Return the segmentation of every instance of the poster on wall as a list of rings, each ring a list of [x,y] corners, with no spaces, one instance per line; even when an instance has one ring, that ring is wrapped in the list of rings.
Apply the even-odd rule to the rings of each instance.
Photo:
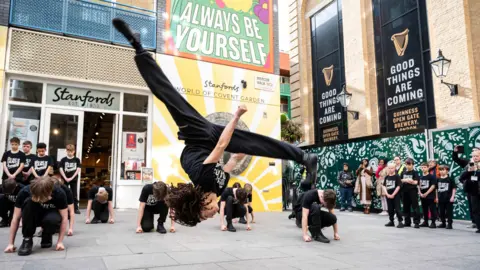
[[[167,14],[165,30],[166,36],[165,53],[178,56],[260,71],[264,72],[273,73],[274,48],[273,41],[273,0],[213,0],[166,0]]]
[[[145,184],[151,184],[153,181],[153,169],[151,168],[142,167],[141,170],[141,175],[142,183]]]
[[[278,75],[264,73],[205,62],[165,55],[157,55],[157,61],[161,67],[169,67],[164,69],[166,76],[170,78],[175,89],[203,116],[210,122],[220,125],[225,125],[233,118],[239,104],[245,104],[248,110],[246,114],[242,116],[237,126],[238,129],[254,132],[280,140],[280,87]],[[180,157],[185,144],[177,139],[178,128],[164,104],[159,99],[154,99],[152,123],[152,166],[155,180],[164,182],[168,184],[189,183],[190,179],[183,169],[180,163]],[[228,185],[232,186],[236,181],[242,185],[249,183],[253,185],[253,207],[258,211],[282,211],[282,205],[281,162],[270,158],[246,156],[237,164],[232,173]],[[272,83],[268,90],[255,89],[255,81],[260,75],[263,81]],[[232,154],[226,152],[219,161],[223,164],[229,161]],[[241,85],[241,80],[245,80],[246,84],[245,88]]]
[[[38,120],[21,118],[11,117],[9,123],[10,121],[9,131],[8,136],[9,134],[9,138],[16,137],[20,139],[20,148],[24,141],[28,141],[32,142],[32,147],[31,152],[36,154],[36,145],[38,142],[39,123],[40,121]],[[6,149],[11,150],[10,142]]]
[[[145,156],[145,140],[146,132],[130,132],[126,131],[128,132],[123,132],[123,136],[122,155],[122,162],[131,161],[139,161],[144,162]],[[137,168],[140,169],[140,167]]]

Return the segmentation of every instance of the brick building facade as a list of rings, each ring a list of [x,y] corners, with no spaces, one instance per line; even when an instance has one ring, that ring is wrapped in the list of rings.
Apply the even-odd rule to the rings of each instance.
[[[314,69],[312,59],[317,50],[312,48],[312,33],[316,33],[312,26],[312,18],[318,15],[317,22],[326,23],[322,20],[331,9],[338,12],[342,57],[340,66],[345,75],[343,79],[346,90],[353,95],[347,110],[359,112],[359,120],[353,119],[353,114],[346,112],[341,122],[345,125],[345,139],[362,137],[395,131],[393,126],[398,119],[394,118],[405,111],[413,111],[409,104],[416,103],[414,111],[421,111],[420,124],[408,128],[442,128],[476,122],[480,119],[479,103],[480,73],[480,37],[474,33],[480,33],[480,18],[474,15],[480,11],[480,2],[469,0],[419,0],[415,1],[365,0],[290,0],[289,5],[290,58],[292,118],[304,125],[306,144],[321,143],[321,135],[315,133],[317,122],[315,93],[322,94],[325,90],[315,84],[315,79],[322,80],[324,75]],[[394,65],[387,65],[402,55],[391,55],[386,51],[394,48],[393,40],[395,35],[382,36],[382,31],[390,31],[410,29],[410,45],[407,38],[404,49],[422,61],[414,63],[418,66],[418,82],[422,91],[411,95],[412,100],[404,106],[389,106],[390,102],[388,90],[390,77],[386,77]],[[458,95],[451,96],[448,87],[430,71],[429,61],[437,58],[439,49],[452,63],[444,81],[453,84],[458,84]],[[416,13],[414,24],[407,16]],[[313,46],[325,47],[330,44],[320,43]],[[417,45],[414,36],[417,32],[419,40]],[[338,8],[328,8],[338,3]],[[327,38],[320,42],[331,42]],[[394,33],[400,36],[400,31]]]

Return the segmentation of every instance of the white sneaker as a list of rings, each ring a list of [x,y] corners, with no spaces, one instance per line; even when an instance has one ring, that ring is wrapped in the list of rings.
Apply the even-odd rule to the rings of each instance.
[[[389,214],[385,211],[381,211],[383,212],[379,213],[380,216],[385,216]]]

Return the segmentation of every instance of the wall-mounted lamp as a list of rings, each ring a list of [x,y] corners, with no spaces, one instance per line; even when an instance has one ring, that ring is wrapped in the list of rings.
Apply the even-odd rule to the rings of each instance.
[[[241,80],[242,85],[243,89],[246,89],[247,87],[247,82],[245,80]]]
[[[439,50],[439,53],[437,58],[431,61],[430,62],[433,71],[436,77],[441,79],[441,83],[446,85],[450,90],[450,95],[453,96],[458,94],[458,84],[452,84],[444,82],[443,79],[447,76],[451,62],[451,60],[445,58],[443,55],[441,50]]]
[[[345,83],[342,87],[342,91],[337,95],[337,99],[340,103],[342,107],[346,108],[347,110],[347,113],[351,113],[353,117],[354,120],[358,120],[359,118],[359,112],[357,111],[351,111],[347,109],[349,104],[351,100],[352,96],[352,94],[347,91],[346,88]]]

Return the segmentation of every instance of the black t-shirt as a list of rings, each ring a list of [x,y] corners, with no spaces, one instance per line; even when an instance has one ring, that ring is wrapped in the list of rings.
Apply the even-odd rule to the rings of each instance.
[[[420,180],[418,172],[414,170],[410,171],[406,171],[408,170],[404,169],[400,177],[402,179],[412,179],[418,181]],[[404,191],[408,191],[413,189],[417,189],[417,185],[410,184],[406,183],[403,183],[402,190]]]
[[[89,200],[94,200],[100,188],[102,188],[102,187],[94,186],[89,190],[87,195]],[[109,187],[103,187],[107,192],[108,194],[108,201],[112,201],[113,199],[113,192],[111,188]]]
[[[314,189],[312,190],[310,190],[304,193],[302,204],[302,207],[308,209],[315,203],[321,204],[318,192],[318,190]]]
[[[2,171],[3,169],[3,162],[6,162],[6,165],[8,170],[10,174],[14,174],[18,169],[21,165],[22,163],[25,164],[25,155],[23,152],[19,151],[17,153],[13,153],[10,151],[8,151],[3,154],[1,162],[2,162]],[[16,177],[15,181],[23,181],[23,176],[20,172]],[[8,178],[7,174],[4,171],[3,174],[2,179],[4,180]]]
[[[213,192],[217,194],[217,196],[222,194],[224,190],[227,186],[230,178],[230,174],[224,171],[220,163],[204,164],[203,163],[210,154],[211,150],[199,146],[187,145],[184,149],[180,158],[181,164],[183,168],[195,186],[200,186],[203,192],[207,193],[209,192]]]
[[[68,205],[72,205],[74,202],[73,194],[69,187],[68,187],[65,185],[58,185],[65,193],[66,194],[67,202]]]
[[[77,168],[81,168],[81,164],[79,159],[77,157],[67,158],[69,157],[65,157],[61,159],[60,164],[60,168],[62,168],[67,178],[71,178],[75,173],[77,169]],[[78,180],[78,175],[79,177],[78,173],[76,177]]]
[[[432,174],[428,174],[426,175],[422,175],[419,182],[421,193],[426,193],[432,186],[436,186],[437,184],[436,176],[435,178]],[[427,196],[428,199],[434,199],[435,197],[435,191],[431,191]]]
[[[17,185],[11,194],[5,194],[3,188],[4,187],[0,188],[0,193],[4,194],[9,202],[11,203],[15,203],[16,201],[17,196],[21,189],[22,189],[26,186],[17,182]]]
[[[33,168],[38,176],[43,176],[46,172],[49,166],[53,166],[53,162],[51,158],[49,156],[45,155],[46,156],[40,157],[36,156],[34,160],[33,161]]]
[[[153,194],[153,184],[146,184],[142,189],[140,196],[139,201],[145,203],[145,209],[152,209],[153,212],[153,210],[159,201],[157,201],[157,200]]]
[[[25,155],[25,162],[23,172],[28,172],[33,165],[33,162],[36,156],[37,155],[31,154],[27,154],[29,155]]]
[[[44,208],[44,209],[49,210],[55,209],[60,210],[66,209],[68,206],[67,201],[67,197],[64,191],[60,187],[56,186],[55,186],[51,196],[53,198],[52,199],[44,203],[39,204]],[[22,208],[23,205],[26,200],[30,197],[31,197],[30,187],[29,185],[21,189],[17,196],[16,202],[15,203],[15,207],[20,208]]]
[[[449,202],[453,192],[453,189],[457,187],[456,186],[455,181],[449,177],[445,177],[447,178],[439,178],[438,181],[438,196],[439,202]]]
[[[400,176],[397,174],[396,174],[392,176],[389,175],[385,177],[384,185],[386,188],[388,194],[391,195],[392,195],[397,187],[401,187],[402,184]]]
[[[233,188],[224,188],[226,189],[222,192],[221,196],[220,201],[226,201],[229,196],[232,196],[235,200],[235,196],[234,193]]]

